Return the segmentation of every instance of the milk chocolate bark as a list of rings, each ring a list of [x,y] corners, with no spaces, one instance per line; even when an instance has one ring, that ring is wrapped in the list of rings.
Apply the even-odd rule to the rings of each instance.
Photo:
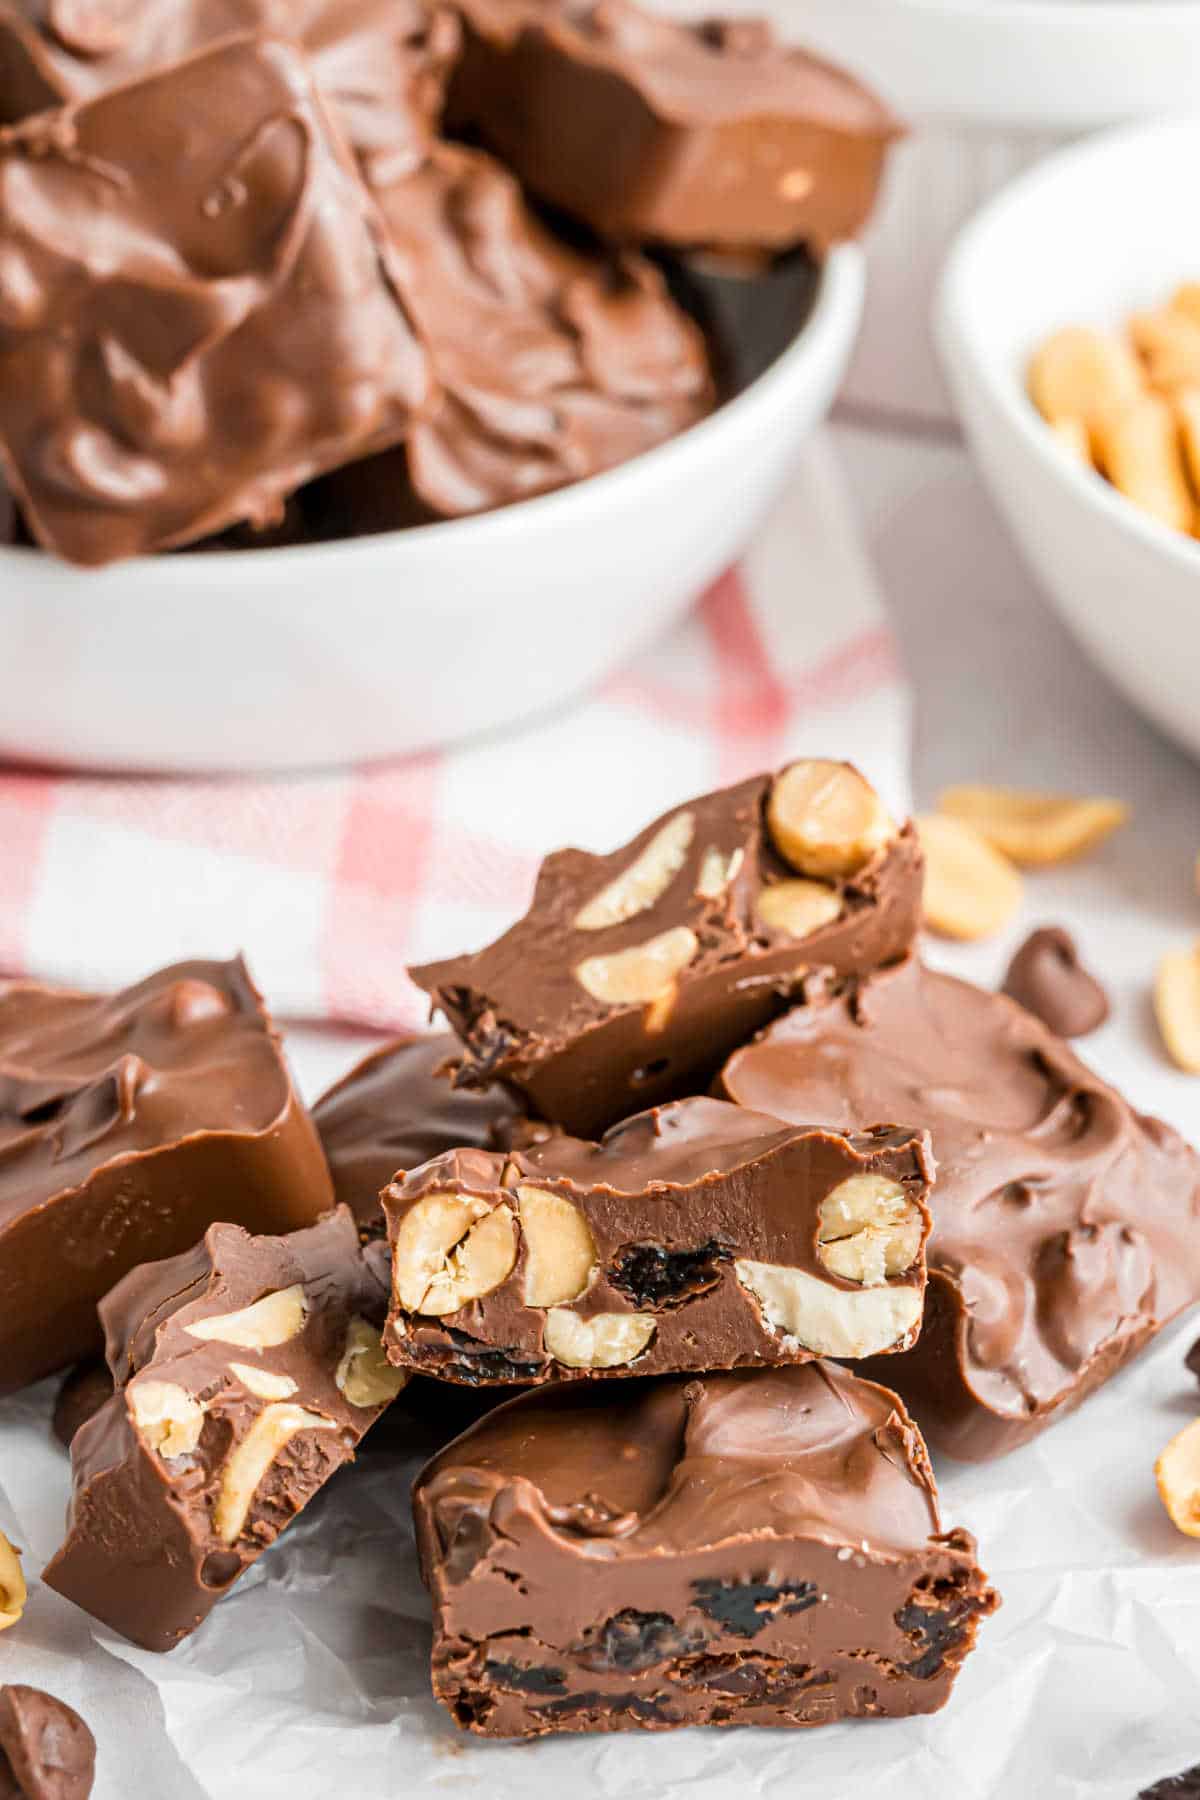
[[[919,1433],[894,1394],[828,1364],[536,1393],[497,1409],[428,1465],[413,1490],[418,1539],[434,1612],[433,1689],[462,1727],[495,1737],[701,1724],[817,1725],[849,1717],[905,1716],[943,1706],[981,1619],[997,1605],[965,1531],[942,1532],[931,1471]]]
[[[671,437],[712,409],[713,391],[704,342],[694,323],[672,302],[660,272],[634,253],[619,260],[576,250],[553,236],[530,212],[513,177],[486,154],[443,144],[412,175],[380,192],[380,206],[405,267],[404,292],[443,397],[434,412],[416,423],[405,448],[416,497],[438,516],[455,516],[514,501],[602,472]]]
[[[397,1364],[462,1382],[545,1381],[583,1376],[647,1374],[897,1351],[912,1343],[922,1312],[931,1161],[926,1138],[891,1127],[853,1137],[792,1127],[716,1100],[696,1098],[653,1110],[614,1128],[598,1145],[560,1136],[512,1156],[467,1150],[447,1153],[384,1191],[394,1265],[387,1353]]]
[[[394,253],[352,159],[328,117],[300,51],[269,39],[242,38],[84,104],[38,116],[0,138],[0,468],[39,543],[76,562],[94,565],[199,539],[243,519],[271,524],[291,491],[319,471],[397,442],[428,395],[427,369],[393,279]]]
[[[888,146],[900,131],[894,116],[852,77],[800,50],[781,47],[763,21],[684,23],[656,16],[625,0],[459,0],[466,28],[464,54],[450,85],[450,118],[474,128],[532,191],[581,219],[602,236],[622,242],[648,240],[685,245],[783,248],[805,241],[819,251],[860,231],[873,206]]]
[[[0,1393],[11,1392],[100,1349],[96,1303],[128,1270],[193,1244],[218,1213],[258,1230],[287,1230],[310,1223],[333,1203],[329,1177],[312,1123],[296,1097],[275,1031],[242,962],[194,961],[175,965],[108,999],[22,983],[0,986]]]
[[[809,761],[689,802],[652,823],[628,846],[606,857],[562,849],[543,862],[530,912],[497,942],[477,953],[411,971],[448,1017],[466,1046],[459,1081],[477,1085],[501,1078],[527,1095],[532,1111],[583,1138],[596,1135],[622,1116],[705,1087],[726,1055],[786,1007],[808,970],[824,965],[849,974],[899,958],[912,943],[919,923],[923,864],[913,826],[897,829],[864,779],[847,764]]]
[[[379,1337],[386,1307],[385,1262],[362,1249],[351,1213],[341,1207],[313,1227],[282,1237],[253,1237],[234,1225],[214,1225],[194,1252],[134,1271],[102,1304],[109,1366],[118,1388],[111,1400],[77,1431],[72,1443],[73,1496],[67,1540],[45,1571],[46,1583],[147,1650],[168,1650],[200,1624],[219,1598],[345,1462],[404,1381],[384,1360]]]
[[[524,1116],[516,1101],[500,1086],[477,1091],[453,1087],[450,1075],[460,1047],[450,1034],[398,1038],[369,1054],[315,1104],[312,1115],[325,1151],[338,1201],[348,1205],[363,1228],[383,1231],[380,1193],[400,1171],[413,1170],[447,1150],[459,1148],[493,1149],[506,1147],[524,1130]]]
[[[449,10],[417,0],[291,0],[285,15],[272,0],[171,0],[170,4],[129,5],[126,0],[0,0],[0,123],[14,123],[43,110],[87,100],[165,68],[229,37],[275,32],[300,44],[308,54],[318,85],[368,172],[390,179],[417,163],[431,142],[441,110],[447,73],[459,50],[458,21]]]
[[[924,1326],[915,1349],[882,1365],[935,1445],[962,1459],[988,1459],[1021,1445],[1106,1380],[1177,1312],[1200,1297],[1200,1159],[1168,1125],[1136,1113],[1041,1022],[1009,1000],[910,962],[866,980],[818,991],[727,1063],[721,1085],[727,1097],[786,1119],[821,1119],[845,1131],[885,1117],[913,1118],[929,1129],[938,1166]]]
[[[0,1687],[0,1800],[87,1800],[93,1789],[96,1748],[92,1732],[75,1710],[44,1691],[20,1683]]]

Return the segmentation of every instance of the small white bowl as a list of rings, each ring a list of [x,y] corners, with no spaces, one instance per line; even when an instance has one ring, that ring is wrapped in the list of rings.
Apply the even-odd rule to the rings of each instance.
[[[781,32],[839,62],[876,86],[913,128],[891,156],[880,207],[866,234],[869,283],[865,322],[844,390],[851,402],[933,422],[948,422],[951,410],[928,329],[938,274],[955,234],[978,207],[1037,159],[1086,132],[1196,109],[1200,62],[1200,4],[1193,0],[816,0],[764,0]],[[763,0],[722,0],[723,9],[762,12]],[[695,0],[657,0],[677,12],[693,11]]]
[[[861,313],[864,278],[861,252],[848,246],[828,258],[804,327],[778,360],[744,392],[676,439],[607,474],[495,513],[342,543],[136,560],[99,572],[82,572],[32,550],[0,549],[0,755],[55,765],[163,772],[274,770],[341,764],[409,753],[503,726],[571,700],[655,638],[742,549],[792,472],[802,440],[827,411],[844,372]]]
[[[1200,165],[1200,119],[1109,133],[1052,156],[993,200],[962,233],[944,272],[935,327],[950,386],[980,468],[1034,571],[1072,629],[1117,686],[1178,741],[1200,754],[1200,544],[1148,517],[1061,448],[1026,396],[1029,355],[1053,329],[1074,323],[1119,327],[1132,311],[1163,303],[1182,280],[1200,277],[1200,213],[1195,202],[1195,168]]]

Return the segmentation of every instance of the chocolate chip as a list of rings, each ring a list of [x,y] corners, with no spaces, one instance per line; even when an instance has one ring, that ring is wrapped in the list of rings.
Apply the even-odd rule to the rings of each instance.
[[[1101,983],[1080,963],[1077,947],[1069,934],[1061,927],[1044,927],[1034,931],[1017,952],[1008,969],[1002,990],[1062,1037],[1081,1037],[1097,1029],[1109,1017],[1109,1002]]]
[[[86,1800],[94,1785],[95,1741],[89,1728],[74,1710],[50,1694],[29,1686],[14,1684],[0,1688],[0,1794],[15,1800]]]
[[[485,1675],[491,1681],[508,1689],[541,1694],[563,1693],[566,1687],[565,1670],[557,1668],[521,1665],[511,1661],[487,1660],[484,1666]]]

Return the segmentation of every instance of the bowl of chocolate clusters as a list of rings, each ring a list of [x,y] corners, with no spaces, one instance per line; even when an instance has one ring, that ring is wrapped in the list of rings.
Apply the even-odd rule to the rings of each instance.
[[[267,0],[199,0],[144,10],[113,0],[0,0],[0,754],[57,763],[142,769],[283,768],[410,752],[562,704],[636,652],[736,556],[787,480],[803,437],[825,412],[845,368],[862,304],[862,263],[853,240],[871,211],[897,121],[861,83],[749,21],[677,23],[616,0],[302,0],[283,27]]]

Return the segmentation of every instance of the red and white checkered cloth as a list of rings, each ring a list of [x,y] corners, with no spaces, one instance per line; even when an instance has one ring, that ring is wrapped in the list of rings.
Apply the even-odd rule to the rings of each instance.
[[[508,737],[371,768],[316,777],[197,781],[55,776],[0,769],[0,970],[100,989],[121,985],[177,957],[244,953],[275,1011],[284,1015],[399,1028],[422,1023],[427,1003],[406,977],[407,963],[447,955],[488,942],[527,905],[540,855],[564,842],[609,850],[679,800],[804,753],[833,753],[858,760],[897,808],[905,806],[908,701],[870,570],[855,538],[830,450],[819,440],[811,444],[791,490],[744,560],[701,597],[691,616],[649,655],[573,710]]]

